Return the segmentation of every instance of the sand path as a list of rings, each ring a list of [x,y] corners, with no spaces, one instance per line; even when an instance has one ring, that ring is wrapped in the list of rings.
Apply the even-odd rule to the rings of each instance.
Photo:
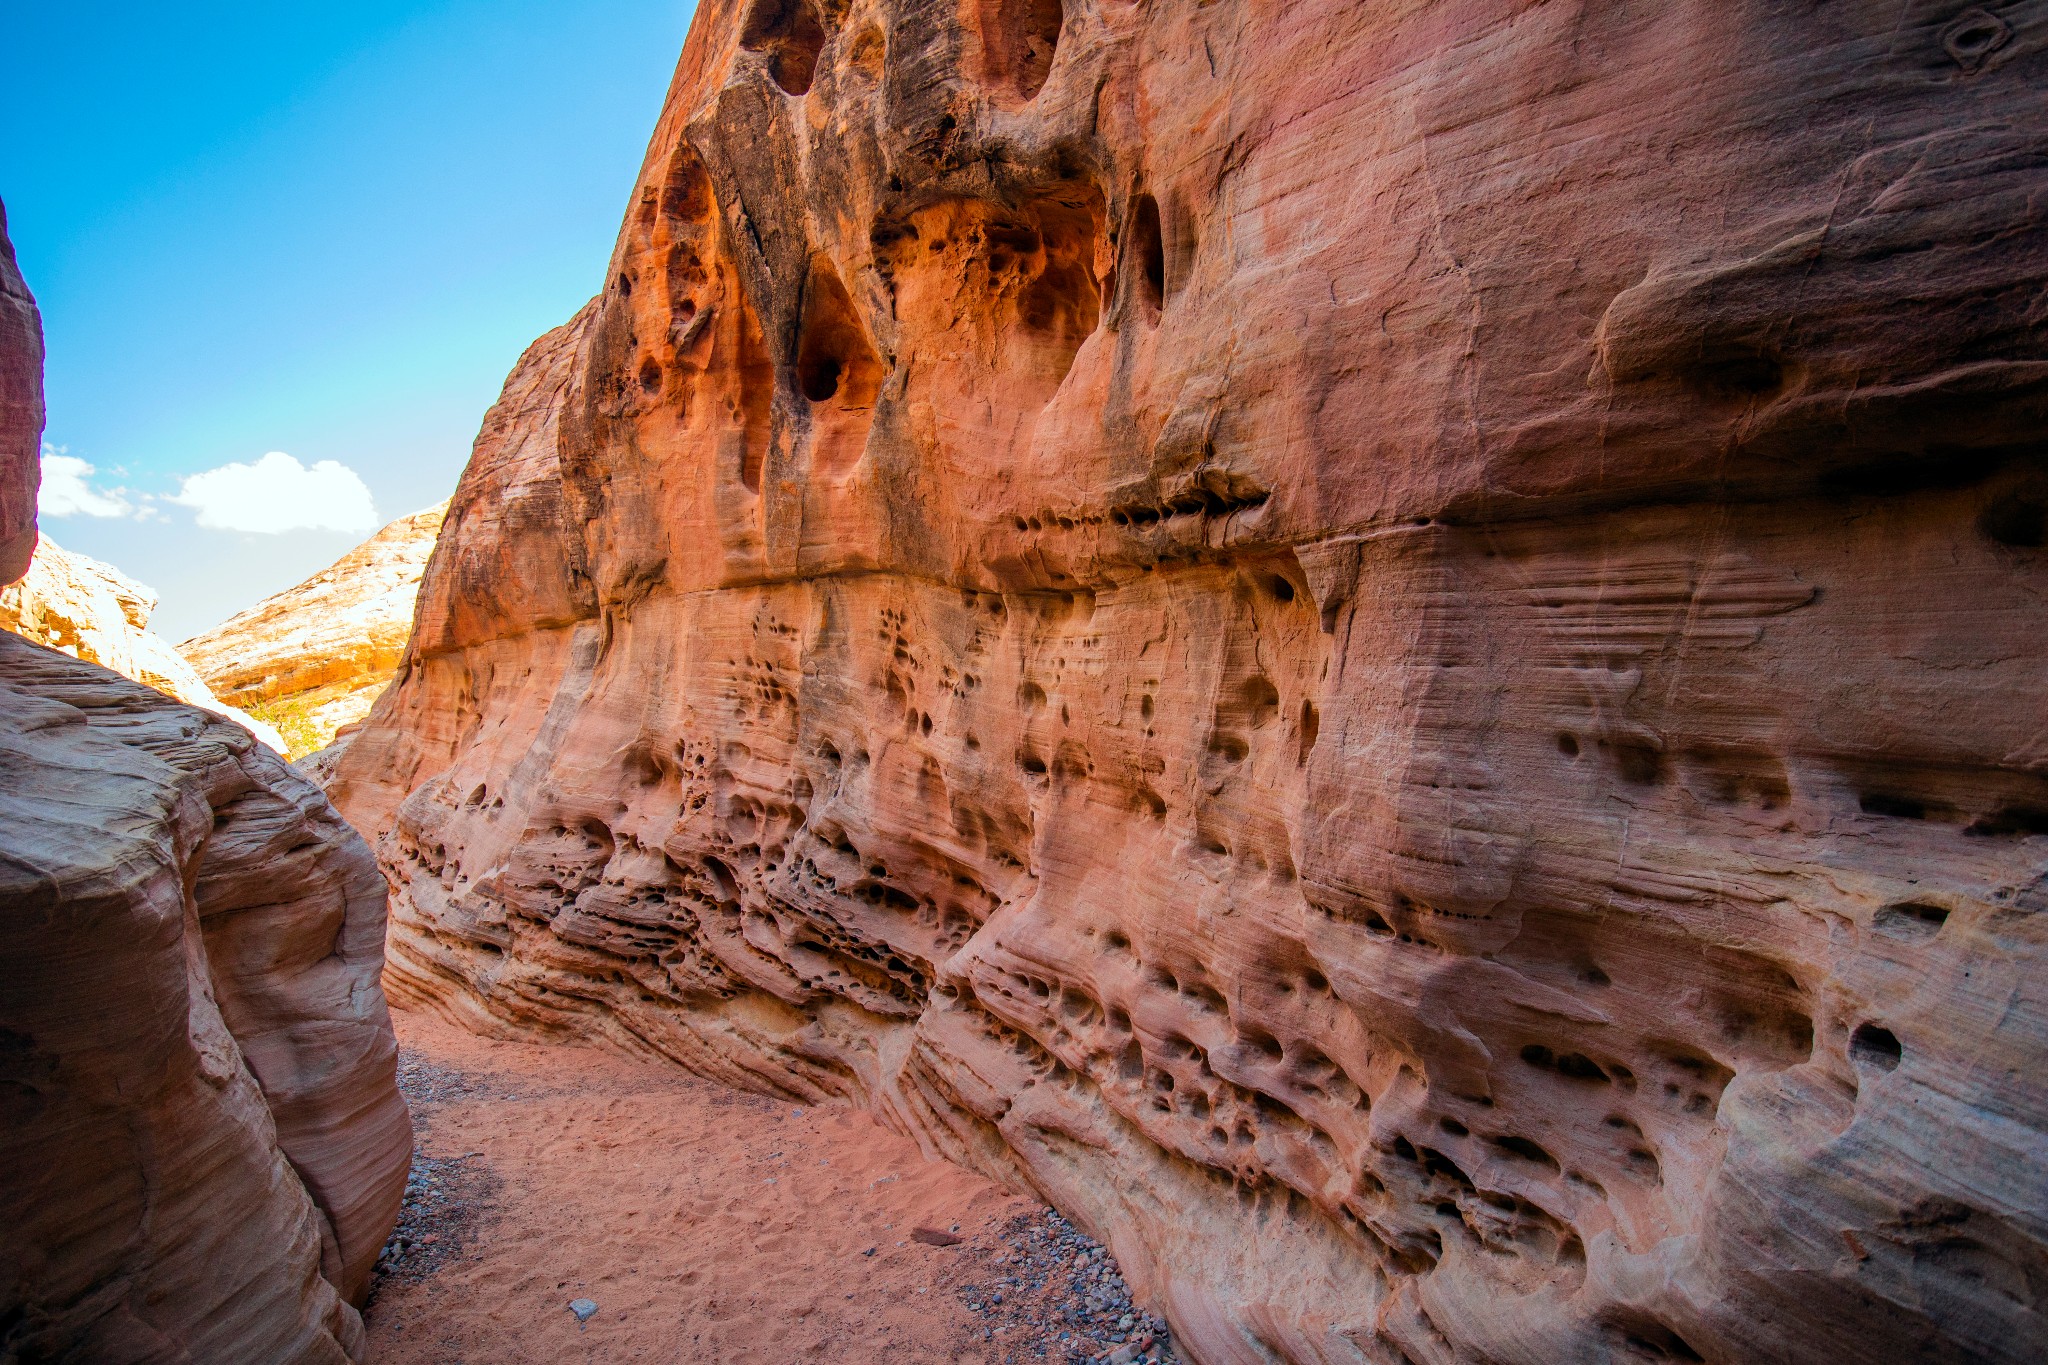
[[[1045,1210],[953,1165],[926,1161],[913,1143],[847,1106],[793,1107],[593,1047],[488,1041],[424,1015],[398,1014],[403,1084],[414,1105],[418,1139],[414,1189],[398,1234],[410,1243],[381,1282],[366,1313],[373,1365],[513,1365],[517,1362],[956,1362],[967,1365],[1089,1357],[1126,1332],[1084,1332],[1072,1317],[1075,1275],[1062,1259],[1086,1241],[1044,1231]],[[917,1228],[961,1236],[961,1245],[936,1247],[914,1239]],[[568,1305],[593,1300],[597,1310],[581,1325]]]

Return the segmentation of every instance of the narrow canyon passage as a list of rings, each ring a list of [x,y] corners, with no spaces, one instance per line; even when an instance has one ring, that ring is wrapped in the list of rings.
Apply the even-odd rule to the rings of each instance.
[[[366,1314],[371,1359],[385,1365],[583,1361],[739,1362],[754,1361],[1031,1362],[1091,1358],[1150,1335],[1144,1316],[1100,1315],[1095,1333],[1061,1315],[1087,1309],[1079,1283],[1101,1284],[1103,1253],[1046,1210],[950,1163],[926,1161],[913,1143],[845,1105],[795,1107],[595,1047],[482,1039],[422,1013],[395,1015],[418,1140],[408,1203]],[[569,1305],[580,1299],[597,1306],[581,1324]]]

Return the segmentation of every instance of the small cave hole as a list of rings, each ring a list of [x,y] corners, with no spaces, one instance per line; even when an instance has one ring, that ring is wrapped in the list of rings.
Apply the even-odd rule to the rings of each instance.
[[[1566,757],[1575,758],[1581,753],[1581,746],[1576,736],[1567,732],[1560,732],[1556,738],[1556,745],[1559,752]]]
[[[804,396],[815,404],[836,400],[841,408],[870,409],[880,388],[882,369],[856,310],[834,270],[822,261],[815,263],[806,286],[802,326],[797,359],[797,379]]]
[[[2034,836],[2048,834],[2048,809],[2019,805],[2007,805],[1974,821],[1965,830],[1966,835],[1982,837]]]
[[[1924,820],[1928,818],[1928,808],[1924,802],[1910,797],[1880,792],[1863,793],[1859,799],[1859,807],[1864,813],[1890,818],[1913,820]]]
[[[800,365],[800,383],[806,398],[813,402],[823,402],[835,396],[838,391],[841,363],[837,358],[828,354],[821,354],[809,358],[807,362]]]
[[[1660,779],[1663,771],[1663,755],[1653,744],[1637,741],[1625,741],[1614,744],[1614,757],[1617,770],[1624,781],[1637,786],[1655,785]]]
[[[2038,549],[2048,542],[2048,498],[2016,494],[1998,499],[1985,508],[1978,518],[1978,530],[1987,538],[1999,544],[2022,549]]]
[[[1887,1072],[1895,1070],[1902,1060],[1902,1044],[1893,1032],[1873,1023],[1866,1022],[1857,1026],[1850,1036],[1849,1053],[1852,1062]]]
[[[1885,906],[1879,910],[1873,920],[1873,926],[1877,932],[1891,938],[1907,941],[1925,941],[1937,935],[1951,913],[1946,908],[1925,902],[1903,902]]]
[[[1028,103],[1043,88],[1051,71],[1064,24],[1064,0],[975,0],[974,18],[981,42],[983,79],[1009,99]]]
[[[1299,714],[1299,744],[1298,765],[1305,765],[1319,737],[1319,713],[1311,700],[1303,699]]]
[[[1964,12],[1942,32],[1941,39],[1945,51],[1965,72],[1974,72],[1993,53],[2005,45],[2014,32],[2006,21],[1980,7],[1972,7]]]
[[[827,39],[811,0],[758,0],[742,29],[741,45],[749,50],[767,52],[768,74],[785,93],[798,97],[807,94],[814,80],[818,59]]]
[[[1131,215],[1128,250],[1139,267],[1135,277],[1139,282],[1142,301],[1151,315],[1155,316],[1163,306],[1165,294],[1165,256],[1159,209],[1156,200],[1151,195],[1138,195],[1135,200]]]

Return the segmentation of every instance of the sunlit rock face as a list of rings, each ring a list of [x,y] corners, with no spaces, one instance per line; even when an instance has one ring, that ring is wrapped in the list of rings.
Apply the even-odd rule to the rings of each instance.
[[[388,989],[484,1026],[596,1035],[791,1096],[848,1095],[942,1152],[1036,1189],[1104,1236],[1195,1357],[1212,1362],[2036,1360],[2048,1283],[2048,767],[2047,336],[2048,5],[1612,5],[766,0],[702,5],[598,300],[527,354],[486,423],[425,580],[409,657],[331,785],[396,887]]]
[[[110,669],[184,703],[223,715],[245,728],[271,748],[282,753],[287,745],[274,727],[222,702],[181,653],[147,628],[158,601],[155,592],[110,565],[64,549],[46,535],[39,538],[32,561],[21,581],[0,588],[0,630]]]
[[[262,711],[282,732],[289,751],[296,757],[331,744],[337,731],[362,719],[391,678],[410,634],[418,585],[445,513],[445,504],[397,519],[316,575],[247,609],[211,631],[182,643],[177,649],[223,700]]]

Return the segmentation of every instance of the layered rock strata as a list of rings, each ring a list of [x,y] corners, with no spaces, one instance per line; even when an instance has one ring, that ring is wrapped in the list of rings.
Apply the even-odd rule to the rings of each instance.
[[[147,628],[158,601],[153,591],[107,564],[63,549],[47,536],[42,536],[23,580],[0,589],[0,629],[109,669],[180,701],[228,717],[280,753],[286,750],[286,741],[273,726],[221,701],[182,654]]]
[[[2048,756],[2039,731],[2048,691],[2048,354],[2037,301],[2048,270],[2048,11],[2038,4],[1624,5],[706,0],[694,25],[598,300],[527,353],[486,422],[425,580],[407,658],[329,787],[379,849],[396,896],[387,988],[483,1027],[592,1034],[787,1095],[847,1095],[946,1154],[1034,1188],[1111,1242],[1135,1287],[1204,1362],[2035,1360],[2048,1348]]]
[[[317,791],[240,726],[77,658],[0,631],[0,1229],[0,1359],[11,1361],[337,1363],[361,1359],[364,1336],[357,1310],[403,1194],[411,1142],[408,1115],[395,1086],[395,1045],[380,985],[386,892],[369,849]],[[33,503],[36,462],[4,458],[37,445],[40,405],[23,444],[0,429],[0,511]],[[40,373],[0,331],[0,377]],[[1,249],[0,299],[27,295]]]
[[[213,630],[177,646],[219,698],[236,706],[259,710],[284,732],[294,758],[327,746],[338,731],[361,720],[392,677],[410,633],[419,582],[445,513],[446,503],[397,520],[315,576],[250,608]]]

